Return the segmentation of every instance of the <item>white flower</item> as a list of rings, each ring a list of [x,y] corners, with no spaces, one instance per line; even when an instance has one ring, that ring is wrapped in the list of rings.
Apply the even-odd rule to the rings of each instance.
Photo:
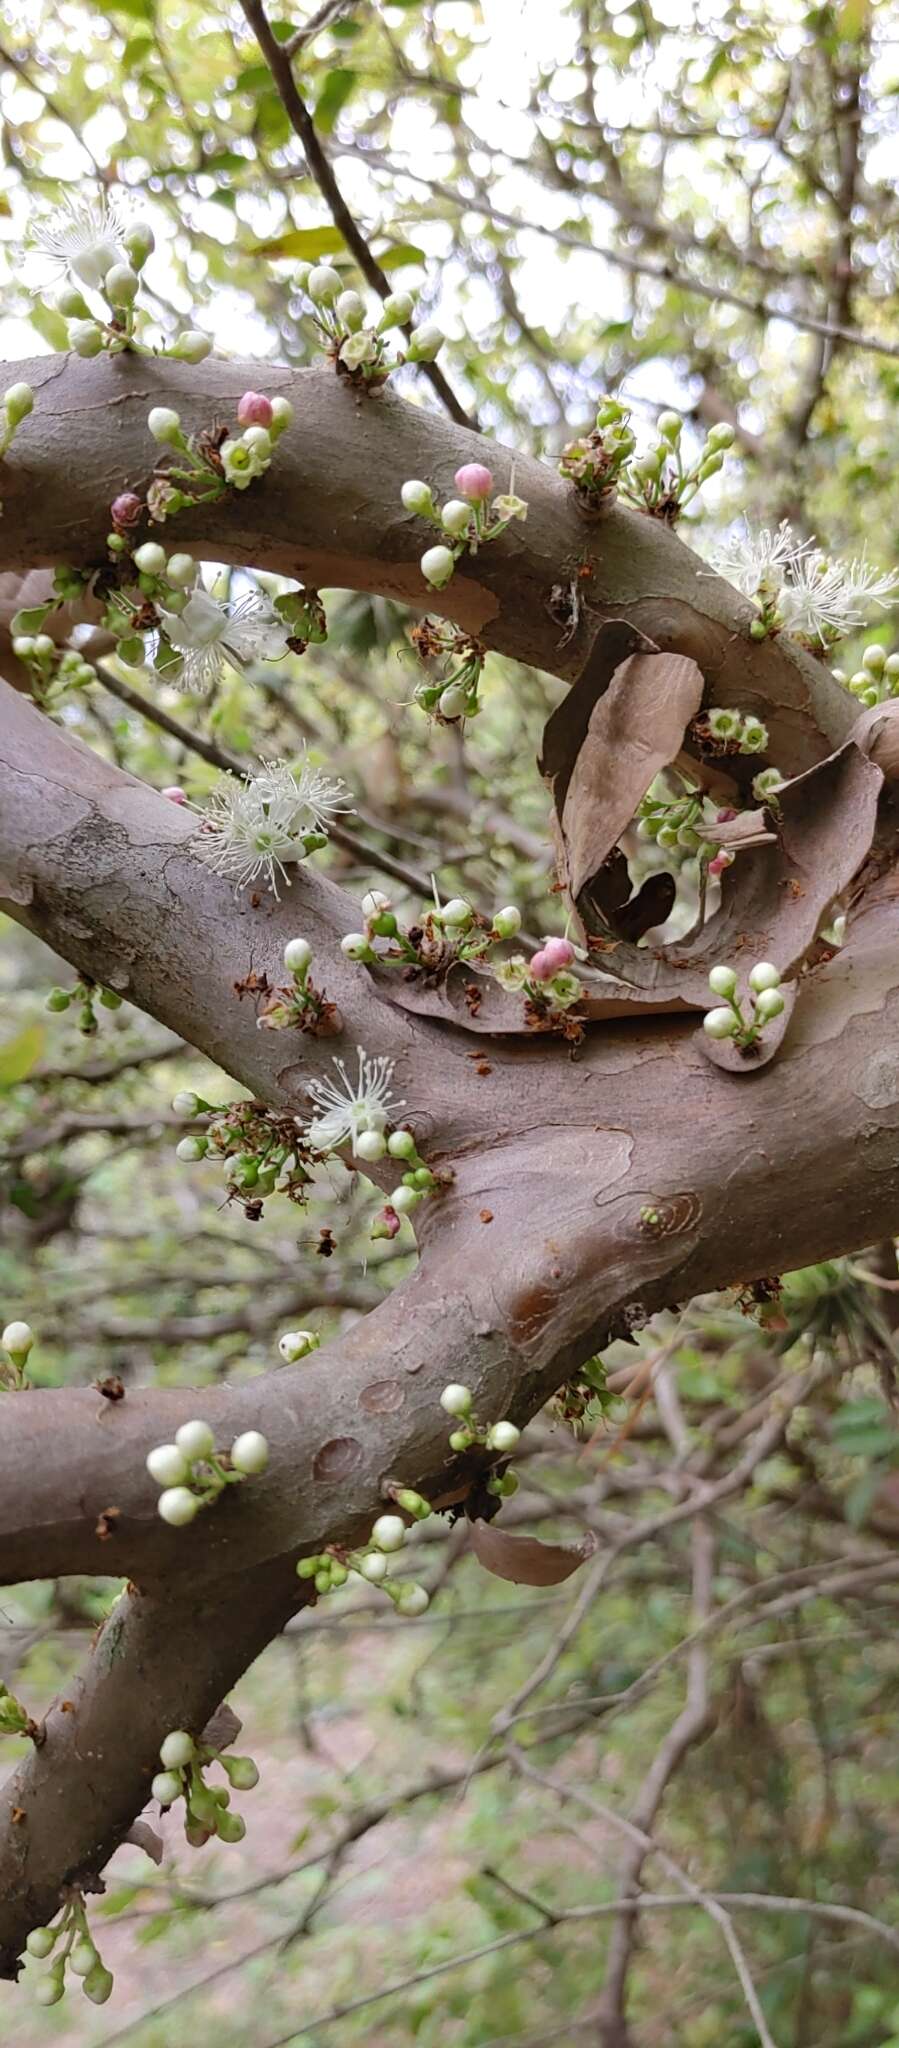
[[[792,636],[808,644],[825,647],[864,623],[873,605],[886,606],[899,596],[899,581],[895,573],[879,574],[863,556],[846,563],[829,559],[814,540],[799,541],[786,519],[775,531],[764,529],[753,536],[746,527],[714,553],[714,567],[762,610],[777,614],[777,620]]]
[[[78,197],[66,199],[64,207],[45,222],[36,224],[33,229],[33,239],[57,271],[69,269],[83,284],[93,288],[101,287],[109,270],[126,259],[122,222],[114,204],[104,197],[93,199]]]
[[[239,439],[228,439],[222,444],[219,453],[226,482],[238,490],[246,489],[252,481],[264,474],[270,465],[272,444],[270,438],[266,433],[264,443],[256,443],[243,436]]]
[[[283,762],[267,763],[258,775],[243,781],[225,775],[211,793],[208,808],[202,811],[203,828],[196,843],[200,854],[217,872],[234,877],[237,888],[247,887],[263,875],[278,901],[277,877],[289,885],[287,866],[303,860],[316,843],[322,844],[333,816],[349,806],[343,782],[329,778],[310,764],[305,754],[296,772]]]
[[[166,673],[165,680],[173,680],[178,687],[204,694],[220,681],[225,663],[239,670],[260,659],[277,660],[286,654],[289,628],[260,591],[247,594],[230,607],[221,604],[198,585],[180,613],[159,611],[168,644],[182,657],[176,674]]]
[[[395,1061],[386,1056],[369,1058],[362,1047],[357,1047],[358,1077],[354,1086],[343,1061],[335,1057],[333,1063],[340,1077],[340,1085],[331,1080],[309,1081],[306,1091],[321,1113],[309,1126],[308,1137],[313,1148],[323,1153],[336,1149],[348,1140],[355,1141],[363,1132],[382,1132],[404,1104],[389,1097]]]

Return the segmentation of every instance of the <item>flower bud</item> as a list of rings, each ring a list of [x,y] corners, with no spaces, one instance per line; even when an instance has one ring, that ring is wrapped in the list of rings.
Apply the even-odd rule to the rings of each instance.
[[[194,1091],[180,1089],[172,1100],[172,1109],[178,1114],[189,1117],[197,1116],[201,1107],[200,1100]]]
[[[464,715],[469,705],[469,694],[462,684],[454,683],[449,685],[442,691],[438,700],[437,708],[441,717],[447,720],[457,719]]]
[[[60,2001],[64,1995],[65,1986],[62,1976],[55,1973],[44,1977],[36,1985],[34,1994],[37,2004],[48,2007]]]
[[[735,427],[723,422],[711,427],[706,439],[706,448],[713,452],[726,450],[733,446],[736,436]]]
[[[199,364],[211,354],[213,346],[211,338],[199,330],[187,329],[178,334],[168,353],[173,358],[193,364]]]
[[[153,407],[148,415],[148,427],[151,435],[159,444],[179,446],[183,438],[179,413],[166,407]]]
[[[136,567],[141,573],[152,576],[161,576],[166,571],[166,551],[157,543],[151,541],[143,544],[135,550],[133,558]]]
[[[96,322],[91,320],[77,320],[70,324],[68,334],[69,343],[73,351],[80,357],[86,359],[94,358],[102,351],[103,345],[102,331]]]
[[[440,1396],[440,1404],[446,1413],[454,1417],[466,1417],[471,1413],[473,1397],[469,1388],[459,1383],[450,1383],[443,1390]]]
[[[416,1146],[412,1132],[404,1127],[393,1132],[387,1140],[387,1150],[391,1157],[403,1159],[410,1159],[416,1157]]]
[[[107,2002],[114,1987],[114,1977],[98,1958],[90,1972],[83,1980],[83,1991],[90,2001],[96,2005],[101,2005]]]
[[[160,1760],[166,1771],[173,1771],[183,1768],[192,1761],[195,1755],[195,1745],[192,1737],[188,1732],[180,1729],[171,1731],[165,1738],[160,1749]]]
[[[90,309],[81,292],[72,283],[68,282],[58,292],[55,302],[57,309],[65,319],[90,319]]]
[[[271,426],[273,418],[273,402],[264,394],[249,389],[242,395],[237,408],[237,420],[242,427],[256,425],[267,429]]]
[[[473,504],[482,503],[489,498],[494,486],[493,473],[483,464],[476,462],[464,465],[455,473],[454,482],[461,497]]]
[[[520,911],[515,905],[509,905],[498,911],[493,918],[493,929],[499,938],[506,939],[513,937],[521,930],[522,916]]]
[[[152,228],[145,221],[137,221],[128,228],[123,237],[124,247],[133,266],[138,269],[142,268],[147,259],[155,247],[155,238]]]
[[[135,492],[126,491],[119,494],[112,502],[110,509],[114,526],[127,528],[138,523],[143,511],[142,500]]]
[[[369,1541],[378,1550],[385,1553],[391,1553],[400,1550],[405,1542],[406,1532],[405,1524],[398,1515],[384,1514],[376,1519],[372,1529]]]
[[[271,401],[272,415],[270,423],[270,429],[273,440],[279,437],[292,422],[294,415],[294,408],[288,399],[278,396]]]
[[[298,1330],[283,1334],[278,1343],[279,1355],[288,1364],[296,1363],[319,1347],[320,1339],[315,1332],[308,1330]]]
[[[175,1434],[175,1443],[185,1458],[192,1460],[208,1457],[215,1450],[215,1438],[212,1430],[206,1422],[198,1419],[192,1419],[181,1425]]]
[[[411,1515],[417,1520],[422,1520],[430,1516],[432,1511],[431,1505],[423,1496],[413,1489],[403,1488],[396,1493],[396,1504],[406,1513]]]
[[[62,1012],[68,1009],[71,1003],[71,996],[69,992],[60,988],[54,988],[47,997],[45,1007],[52,1012]],[[15,652],[15,641],[13,644]]]
[[[150,1451],[145,1462],[150,1475],[161,1488],[177,1487],[187,1479],[189,1470],[187,1462],[182,1452],[175,1442],[158,1446]]]
[[[431,487],[426,483],[416,478],[405,481],[401,490],[401,500],[404,507],[408,512],[421,516],[436,517],[436,508]]]
[[[34,1336],[31,1328],[25,1321],[12,1321],[4,1328],[0,1340],[3,1349],[14,1358],[27,1358],[34,1343]]]
[[[289,941],[285,946],[283,956],[285,966],[297,978],[303,978],[312,960],[312,948],[308,941],[300,936]]]
[[[472,512],[471,505],[462,499],[450,499],[444,506],[441,513],[441,523],[445,531],[455,537],[463,536],[471,526]]]
[[[683,422],[680,416],[672,411],[663,411],[658,417],[657,430],[664,440],[675,445],[680,439],[683,428]]]
[[[239,1756],[222,1756],[221,1762],[232,1786],[238,1790],[252,1790],[259,1784],[259,1769],[252,1758]]]
[[[779,989],[769,988],[762,991],[758,996],[754,1004],[756,1016],[764,1022],[769,1021],[782,1013],[785,1007],[785,1001]]]
[[[127,307],[133,304],[139,289],[139,279],[136,272],[128,264],[115,264],[107,272],[103,287],[104,293],[110,305],[117,308]]]
[[[386,1556],[377,1550],[362,1557],[359,1568],[362,1577],[372,1583],[380,1583],[386,1576],[388,1568]]]
[[[451,551],[445,546],[438,545],[426,551],[421,559],[420,566],[423,577],[433,587],[439,589],[444,588],[452,578],[455,568],[455,559]]]
[[[753,966],[748,977],[750,989],[756,994],[779,987],[781,980],[780,972],[772,963],[762,961]]]
[[[552,937],[544,940],[542,948],[543,960],[549,964],[550,973],[554,974],[569,966],[575,958],[575,950],[568,938]]]
[[[442,909],[442,919],[445,925],[466,929],[473,923],[474,914],[472,907],[464,898],[451,899]]]
[[[390,909],[390,900],[383,892],[376,890],[371,890],[364,895],[361,902],[361,908],[366,919],[371,919],[377,916],[382,912]]]
[[[391,1194],[391,1203],[394,1210],[400,1216],[410,1213],[418,1204],[421,1198],[418,1192],[413,1188],[402,1184]]]
[[[737,983],[737,978],[733,969],[726,965],[722,964],[714,966],[710,971],[708,978],[710,991],[714,994],[721,997],[730,997],[734,994]]]
[[[354,1156],[366,1162],[373,1163],[384,1157],[387,1150],[386,1141],[381,1133],[376,1131],[364,1131],[356,1137],[353,1147]]]
[[[379,335],[387,332],[394,327],[407,325],[413,316],[415,302],[411,294],[404,292],[390,294],[384,301],[381,316],[376,330]]]
[[[75,1975],[84,1978],[88,1976],[98,1960],[98,1954],[93,1942],[88,1939],[83,1939],[76,1942],[69,1959],[69,1965]]]
[[[39,1959],[45,1959],[52,1951],[56,1938],[56,1934],[52,1928],[44,1926],[33,1929],[26,1939],[26,1950],[33,1956]]]
[[[306,291],[311,300],[317,305],[328,306],[335,302],[342,289],[342,281],[338,272],[331,265],[318,265],[313,267],[306,282]]]
[[[709,1037],[716,1040],[723,1040],[734,1036],[739,1027],[737,1018],[731,1008],[717,1007],[708,1011],[703,1020],[703,1028]]]
[[[471,1432],[466,1428],[451,1433],[448,1440],[450,1448],[457,1452],[467,1451],[472,1442]]]
[[[178,1142],[175,1148],[175,1156],[183,1162],[194,1163],[204,1158],[208,1149],[207,1140],[202,1136],[198,1134],[187,1136]]]
[[[196,562],[190,554],[178,552],[169,557],[165,572],[167,581],[178,589],[187,588],[193,584],[196,574]]]
[[[429,1594],[423,1585],[413,1582],[409,1582],[398,1590],[394,1601],[398,1611],[408,1617],[423,1613],[429,1607]]]
[[[546,955],[545,949],[539,949],[533,955],[528,963],[528,972],[530,977],[539,982],[547,981],[552,978],[553,969]]]
[[[410,362],[427,362],[434,361],[445,341],[445,337],[441,329],[434,323],[425,323],[414,329],[411,335],[406,360]]]
[[[17,382],[6,390],[3,401],[10,427],[14,428],[33,411],[34,397],[32,387],[25,382]]]
[[[335,303],[335,312],[342,325],[351,332],[357,332],[364,324],[366,311],[364,303],[358,292],[350,289],[341,292]]]
[[[247,1476],[256,1476],[266,1468],[269,1460],[269,1448],[267,1440],[263,1434],[257,1431],[252,1430],[243,1433],[237,1437],[232,1445],[230,1455],[232,1467]]]
[[[348,958],[355,961],[371,962],[376,958],[368,937],[363,933],[351,933],[344,936],[340,942],[341,951]]]
[[[193,1520],[199,1510],[200,1503],[196,1496],[183,1486],[166,1489],[160,1496],[157,1506],[157,1512],[166,1523],[175,1527],[185,1526]]]
[[[487,1448],[505,1453],[509,1452],[515,1448],[522,1432],[508,1419],[500,1419],[488,1431],[486,1440]]]
[[[156,1774],[151,1781],[151,1795],[164,1807],[170,1806],[181,1795],[183,1788],[181,1779],[176,1769],[168,1768]]]

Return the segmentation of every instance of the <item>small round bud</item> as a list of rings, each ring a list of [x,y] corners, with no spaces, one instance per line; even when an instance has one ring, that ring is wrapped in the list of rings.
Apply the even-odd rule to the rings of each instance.
[[[188,1476],[189,1468],[182,1452],[175,1443],[157,1446],[149,1452],[146,1458],[146,1467],[151,1476],[160,1487],[165,1488],[178,1487]]]
[[[306,284],[306,292],[315,304],[325,306],[333,304],[341,293],[342,281],[338,272],[331,265],[315,265],[309,274]]]
[[[386,1140],[380,1132],[374,1131],[364,1131],[356,1137],[353,1147],[354,1156],[366,1162],[373,1163],[384,1157],[387,1150]]]
[[[180,1426],[175,1435],[175,1443],[186,1459],[191,1460],[205,1458],[215,1451],[215,1438],[212,1430],[206,1422],[198,1419],[192,1419]]]
[[[388,1570],[387,1557],[380,1550],[366,1554],[362,1559],[359,1568],[361,1576],[368,1581],[376,1584],[381,1582],[385,1579]]]
[[[430,1603],[430,1597],[425,1587],[415,1582],[410,1582],[398,1590],[394,1601],[398,1612],[408,1617],[419,1615],[427,1609]]]
[[[126,491],[117,495],[111,504],[110,511],[114,524],[119,527],[128,527],[138,523],[144,510],[141,498],[134,492]]]
[[[290,1364],[298,1362],[318,1347],[320,1340],[317,1334],[309,1330],[298,1330],[285,1333],[279,1340],[278,1345],[279,1354],[286,1363]]]
[[[200,1506],[198,1499],[184,1485],[168,1489],[161,1494],[157,1507],[157,1512],[166,1523],[174,1527],[186,1526],[195,1518]]]
[[[89,1974],[83,1980],[83,1991],[90,2001],[96,2005],[106,2004],[114,1987],[113,1975],[98,1958]]]
[[[246,1833],[246,1824],[240,1815],[220,1809],[217,1815],[215,1825],[215,1832],[221,1840],[227,1843],[236,1843],[242,1840]]]
[[[297,1576],[304,1580],[313,1579],[318,1569],[319,1561],[317,1554],[299,1559],[296,1568]]]
[[[56,1934],[51,1927],[39,1927],[32,1930],[26,1940],[26,1950],[35,1958],[44,1959],[51,1953],[56,1941]]]
[[[473,504],[481,503],[489,498],[494,486],[493,473],[482,463],[471,463],[463,466],[455,473],[454,482],[461,497]]]
[[[163,1806],[170,1806],[182,1793],[182,1782],[177,1770],[169,1768],[155,1774],[151,1784],[151,1794]]]
[[[2,399],[10,426],[14,428],[33,411],[34,394],[31,386],[25,382],[17,382],[7,389]]]
[[[498,1420],[489,1430],[486,1439],[488,1448],[505,1453],[512,1451],[516,1446],[520,1438],[521,1432],[512,1422],[506,1419]]]
[[[411,362],[434,361],[444,343],[445,337],[441,329],[434,323],[425,323],[412,330],[406,359]]]
[[[231,1784],[236,1790],[252,1790],[259,1784],[259,1769],[251,1757],[231,1756],[223,1756],[221,1761]]]
[[[193,584],[196,574],[196,561],[189,553],[174,553],[168,560],[165,570],[167,582],[179,589],[188,587]]]
[[[340,293],[335,304],[335,312],[342,325],[351,332],[357,332],[364,324],[366,311],[364,303],[358,292],[348,289]]]
[[[753,966],[748,977],[750,989],[756,994],[779,987],[781,980],[780,972],[772,963],[762,961]]]
[[[238,402],[237,413],[238,422],[242,427],[259,426],[268,429],[272,425],[273,413],[272,401],[264,394],[253,391],[246,391]]]
[[[454,1451],[461,1452],[469,1448],[472,1441],[470,1433],[466,1430],[459,1430],[451,1433],[449,1437],[449,1445]]]
[[[784,998],[778,989],[770,988],[762,991],[758,996],[755,1003],[755,1016],[764,1022],[769,1021],[783,1012],[785,1005]]]
[[[453,536],[458,537],[466,533],[471,525],[472,511],[471,505],[461,499],[450,499],[444,506],[441,513],[441,523],[445,530]]]
[[[72,1950],[69,1961],[69,1965],[75,1975],[86,1978],[98,1960],[97,1950],[90,1940],[83,1939],[76,1942]]]
[[[448,684],[440,694],[437,707],[441,717],[448,720],[458,719],[466,713],[469,705],[469,692],[459,683]]]
[[[413,1489],[403,1488],[396,1493],[396,1504],[406,1513],[411,1515],[417,1520],[422,1520],[429,1517],[432,1511],[431,1505],[423,1496]]]
[[[103,334],[96,322],[91,320],[78,320],[70,323],[68,335],[70,346],[79,357],[86,359],[95,358],[103,349]]]
[[[575,958],[574,947],[568,939],[561,937],[552,937],[544,940],[542,949],[544,960],[548,963],[551,973],[554,974],[569,966]]]
[[[20,660],[27,661],[34,658],[36,642],[34,636],[26,635],[15,635],[12,640],[12,651]]]
[[[136,272],[128,264],[115,264],[107,272],[103,288],[105,295],[111,306],[119,308],[130,306],[135,300],[139,287],[139,279]]]
[[[411,294],[405,292],[389,294],[384,302],[380,319],[377,325],[376,333],[382,334],[397,326],[406,326],[412,318],[415,303]]]
[[[541,982],[551,979],[553,973],[553,969],[544,949],[538,949],[532,956],[528,964],[528,974],[534,980]]]
[[[166,558],[165,551],[157,542],[147,542],[135,549],[133,558],[136,566],[141,573],[152,576],[162,576],[166,568]]]
[[[737,1018],[731,1008],[717,1007],[707,1012],[703,1021],[703,1027],[707,1035],[712,1039],[721,1040],[734,1036],[739,1027]]]
[[[725,422],[721,422],[710,429],[706,439],[706,448],[713,452],[726,450],[733,446],[736,438],[735,428]]]
[[[179,1141],[175,1148],[175,1156],[183,1162],[194,1163],[205,1157],[208,1149],[207,1140],[201,1134],[187,1136]]]
[[[172,409],[164,407],[153,407],[148,415],[148,427],[151,435],[160,444],[178,445],[182,437],[180,415]]]
[[[57,294],[55,302],[58,311],[65,319],[90,319],[90,309],[81,292],[72,283],[66,283]]]
[[[199,330],[187,329],[178,334],[169,351],[173,358],[193,364],[199,364],[211,354],[213,346],[211,338]]]
[[[726,998],[733,995],[737,984],[737,978],[734,970],[726,965],[722,964],[714,966],[710,971],[708,978],[710,991],[715,995]]]
[[[312,958],[312,947],[306,939],[299,937],[289,940],[285,947],[283,957],[285,966],[295,976],[300,977],[306,974]]]
[[[385,1553],[391,1553],[400,1550],[405,1542],[406,1530],[405,1525],[399,1516],[386,1514],[377,1518],[373,1526],[369,1540],[376,1549]]]
[[[62,1012],[68,1009],[71,1003],[71,997],[68,992],[60,988],[53,989],[46,999],[45,1007],[52,1012]]]
[[[455,1417],[466,1417],[471,1413],[473,1396],[469,1388],[459,1383],[450,1383],[443,1390],[440,1396],[440,1404],[446,1413]]]
[[[467,929],[473,921],[474,913],[471,905],[463,898],[452,899],[443,907],[442,916],[444,924],[463,929]]]
[[[200,1111],[200,1100],[194,1092],[189,1090],[179,1090],[172,1100],[172,1109],[178,1114],[188,1117],[196,1116]]]
[[[340,942],[341,950],[347,958],[357,961],[372,961],[375,957],[370,942],[365,933],[349,933],[342,938]]]
[[[505,939],[513,937],[520,931],[522,923],[522,915],[519,909],[515,906],[510,905],[503,908],[495,914],[493,921],[493,928],[498,937]]]
[[[10,1356],[21,1358],[27,1357],[34,1343],[34,1336],[31,1327],[24,1321],[12,1321],[3,1330],[0,1343]]]
[[[269,1448],[267,1440],[261,1432],[251,1430],[243,1433],[236,1438],[231,1448],[230,1457],[233,1468],[248,1476],[259,1475],[266,1467],[269,1460]]]
[[[403,1128],[393,1132],[387,1140],[387,1150],[392,1158],[409,1159],[416,1157],[416,1147],[414,1138],[411,1131]]]
[[[404,482],[401,491],[401,500],[404,507],[408,512],[421,516],[433,516],[437,513],[431,488],[421,480],[411,479]]]
[[[124,246],[131,262],[137,269],[141,268],[155,248],[155,238],[152,228],[145,221],[137,221],[128,227],[123,237]]]
[[[34,637],[33,648],[35,658],[45,662],[50,659],[57,653],[56,644],[50,635],[41,633]]]
[[[397,1215],[409,1214],[418,1204],[421,1198],[417,1190],[412,1187],[402,1185],[393,1192],[390,1198],[392,1207]]]
[[[165,1770],[174,1771],[183,1768],[193,1760],[195,1753],[195,1745],[192,1737],[186,1730],[172,1730],[165,1738],[160,1749],[160,1760]]]
[[[65,1986],[62,1976],[55,1974],[41,1978],[35,1988],[35,1998],[37,2003],[42,2006],[48,2007],[60,2001],[64,1995]]]
[[[278,396],[271,401],[272,417],[269,424],[273,440],[277,438],[292,422],[294,415],[294,410],[290,401],[285,398]]]
[[[658,416],[657,429],[662,438],[672,444],[676,444],[680,439],[683,427],[683,422],[680,416],[672,411],[664,411]]]
[[[380,891],[374,890],[366,893],[362,898],[361,907],[366,919],[371,919],[377,916],[382,912],[390,909],[390,899]]]

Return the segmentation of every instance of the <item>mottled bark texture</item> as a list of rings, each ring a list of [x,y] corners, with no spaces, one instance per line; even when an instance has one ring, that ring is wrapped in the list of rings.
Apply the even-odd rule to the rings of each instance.
[[[85,749],[5,686],[0,703],[0,900],[61,954],[170,1026],[263,1100],[305,1114],[307,1077],[328,1067],[333,1045],[296,1034],[262,1032],[232,986],[251,969],[277,974],[284,940],[300,930],[314,942],[317,972],[346,1018],[343,1043],[396,1059],[395,1087],[428,1159],[454,1169],[453,1186],[423,1211],[421,1267],[412,1281],[303,1367],[204,1391],[201,1406],[224,1444],[240,1427],[261,1427],[273,1447],[271,1468],[181,1533],[161,1524],[143,1458],[199,1405],[186,1390],[142,1389],[113,1407],[88,1388],[6,1397],[0,1437],[0,1580],[89,1571],[128,1573],[138,1588],[106,1626],[68,1710],[53,1710],[46,1742],[3,1789],[7,1832],[0,1849],[0,1974],[12,1975],[28,1928],[52,1914],[63,1883],[99,1869],[143,1803],[160,1738],[175,1723],[196,1726],[302,1597],[292,1560],[330,1541],[364,1534],[395,1479],[438,1497],[465,1489],[466,1463],[451,1457],[438,1393],[450,1377],[472,1384],[482,1413],[526,1419],[596,1346],[661,1305],[855,1247],[899,1230],[896,880],[885,853],[870,865],[842,953],[809,973],[778,1055],[763,1071],[734,1078],[706,1059],[695,1013],[592,1025],[575,1057],[560,1040],[506,1035],[500,1013],[485,1077],[473,1073],[472,1039],[459,1013],[411,1014],[386,981],[344,961],[337,941],[359,921],[356,907],[312,868],[301,872],[284,903],[254,908],[197,860],[185,814]],[[664,528],[617,507],[590,523],[552,472],[519,459],[515,485],[530,502],[529,522],[461,568],[438,606],[506,652],[573,680],[584,672],[603,622],[617,616],[700,662],[709,694],[765,716],[779,765],[794,772],[823,757],[848,731],[854,709],[818,663],[784,645],[749,642],[743,603]],[[509,454],[389,394],[363,401],[327,373],[275,371],[265,384],[294,398],[297,416],[265,481],[192,522],[177,543],[321,583],[378,591],[426,608],[429,600],[416,566],[425,531],[400,513],[400,484],[418,474],[445,490],[459,461],[477,456],[508,482]],[[259,368],[43,359],[17,370],[36,386],[37,408],[6,466],[0,566],[100,562],[111,496],[146,481],[154,453],[144,422],[150,403],[175,403],[192,429],[224,417]],[[564,646],[554,594],[587,562],[584,620]]]

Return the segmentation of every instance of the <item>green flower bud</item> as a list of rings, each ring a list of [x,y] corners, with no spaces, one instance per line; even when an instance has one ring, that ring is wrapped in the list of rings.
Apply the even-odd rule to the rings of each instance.
[[[3,401],[10,427],[14,428],[31,413],[34,403],[34,394],[31,386],[24,382],[18,382],[9,387],[4,394]]]
[[[730,997],[734,994],[737,983],[737,978],[733,969],[726,965],[715,965],[710,971],[708,979],[711,992],[717,996]]]
[[[96,357],[103,350],[103,334],[98,324],[92,320],[77,320],[70,323],[68,335],[70,347],[81,358],[88,359]]]
[[[779,987],[782,978],[776,966],[769,962],[758,962],[751,970],[748,978],[750,989],[756,994]]]
[[[104,282],[103,291],[110,305],[117,308],[124,308],[133,304],[139,289],[139,279],[136,272],[127,264],[115,264],[108,271]]]

